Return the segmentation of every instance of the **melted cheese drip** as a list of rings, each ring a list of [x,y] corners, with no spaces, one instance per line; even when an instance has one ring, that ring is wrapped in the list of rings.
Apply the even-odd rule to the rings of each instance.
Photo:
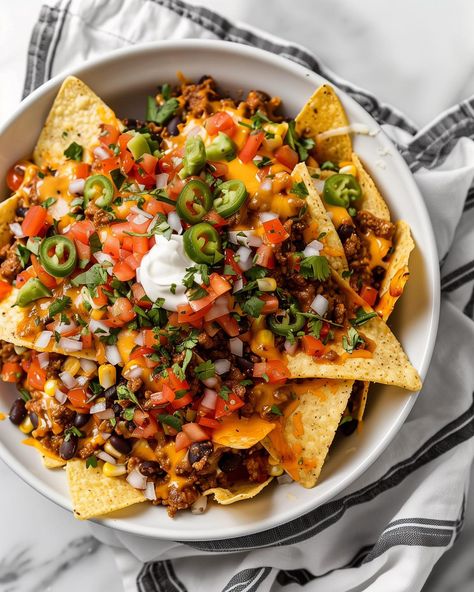
[[[174,442],[171,442],[164,447],[164,450],[170,462],[170,466],[167,470],[168,476],[167,482],[156,486],[156,492],[158,499],[167,499],[169,495],[170,488],[181,489],[190,482],[185,477],[176,475],[176,467],[184,458],[186,454],[186,448],[176,452]]]
[[[2,421],[6,419],[7,417],[4,413],[0,412],[0,421]]]
[[[392,241],[376,236],[373,232],[369,231],[365,236],[368,242],[370,257],[370,268],[372,269],[377,266],[382,266],[380,267],[386,268],[388,264],[387,262],[383,261],[392,245]]]
[[[58,456],[42,445],[39,441],[34,438],[28,438],[24,440],[23,439],[22,443],[29,446],[36,448],[42,455],[47,457],[59,461],[63,460]]]
[[[345,207],[336,206],[325,203],[325,207],[327,211],[331,214],[331,218],[334,225],[336,229],[343,224],[347,224],[351,225],[353,224],[352,219]]]

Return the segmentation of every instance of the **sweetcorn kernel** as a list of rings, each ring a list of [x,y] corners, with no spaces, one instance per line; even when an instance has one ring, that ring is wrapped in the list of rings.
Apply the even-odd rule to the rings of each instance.
[[[63,369],[64,371],[69,373],[71,376],[75,376],[79,371],[81,367],[80,362],[78,358],[70,357],[68,357],[64,363],[63,365]]]
[[[25,434],[28,434],[33,431],[34,427],[29,416],[26,416],[19,426],[20,431]]]
[[[45,383],[44,387],[44,391],[47,395],[52,397],[55,396],[56,391],[58,388],[58,381],[54,379],[48,379]]]
[[[125,465],[114,465],[110,463],[106,462],[105,462],[102,468],[102,471],[105,476],[110,477],[117,477],[126,474],[127,470]]]

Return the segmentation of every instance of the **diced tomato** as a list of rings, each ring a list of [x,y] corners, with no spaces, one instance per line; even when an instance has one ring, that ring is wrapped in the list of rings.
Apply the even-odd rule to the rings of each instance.
[[[133,305],[127,298],[123,297],[119,297],[111,307],[109,307],[109,312],[113,318],[117,318],[126,323],[132,321],[136,317],[136,313],[133,309]]]
[[[216,298],[227,292],[231,290],[232,288],[231,284],[224,278],[215,272],[210,275],[209,279],[210,283],[210,287]]]
[[[143,216],[135,213],[133,213],[127,217],[130,225],[130,230],[135,233],[144,234],[146,233],[151,220],[147,218],[143,221]]]
[[[193,422],[183,424],[182,429],[190,439],[194,442],[204,441],[209,439],[208,433],[201,428],[198,424]]]
[[[12,287],[9,283],[2,281],[0,281],[0,299],[2,299],[6,297],[11,292],[12,288]]]
[[[144,154],[140,159],[139,163],[139,167],[143,169],[144,172],[148,175],[156,175],[156,169],[158,162],[158,158],[150,154]]]
[[[76,239],[74,242],[75,244],[78,256],[78,259],[83,262],[87,262],[90,261],[91,257],[91,247],[88,245],[81,242]]]
[[[148,188],[155,187],[156,183],[156,178],[154,174],[150,174],[146,173],[144,169],[142,168],[141,163],[136,163],[132,169],[131,174],[139,184],[146,185],[144,186]]]
[[[215,320],[230,337],[235,337],[239,334],[240,330],[237,322],[235,318],[228,314],[220,317]]]
[[[145,362],[146,361],[146,357],[151,355],[151,354],[155,353],[155,350],[150,347],[146,346],[142,346],[134,348],[130,355],[130,360],[145,358]]]
[[[265,231],[265,235],[268,242],[272,244],[278,244],[284,241],[289,237],[289,233],[288,233],[281,222],[278,218],[275,218],[262,223]]]
[[[255,262],[256,264],[269,269],[273,269],[275,266],[275,260],[272,246],[270,245],[263,244],[256,250]]]
[[[102,248],[103,252],[112,256],[114,259],[119,259],[120,241],[116,236],[108,235],[104,243]]]
[[[110,173],[110,171],[120,168],[120,161],[119,157],[115,156],[110,156],[112,157],[100,161],[100,166],[102,170],[103,173]]]
[[[132,437],[141,438],[150,438],[154,436],[158,431],[158,425],[154,417],[150,414],[139,409],[136,409],[134,414],[133,421],[137,426],[132,433]]]
[[[85,387],[71,389],[67,394],[67,396],[72,406],[79,410],[87,410],[91,408],[92,402],[87,402],[90,396]]]
[[[292,170],[296,165],[299,160],[298,153],[289,146],[285,144],[277,149],[274,154],[275,158],[282,164],[288,168]]]
[[[132,155],[127,151],[122,154],[121,159],[121,168],[122,172],[126,175],[128,175],[135,164]]]
[[[29,268],[23,271],[19,274],[16,276],[15,285],[17,289],[21,288],[30,278],[35,277],[35,274],[32,267],[29,267]]]
[[[369,305],[373,307],[377,299],[378,293],[378,291],[374,288],[370,286],[364,285],[361,290],[360,293],[361,298],[366,301]]]
[[[216,178],[223,177],[227,176],[228,170],[228,165],[223,162],[211,161],[210,160],[209,165],[211,165],[210,171],[212,176]]]
[[[103,124],[103,131],[100,135],[100,141],[103,145],[108,146],[111,144],[116,144],[118,140],[120,133],[118,129],[114,126],[109,124]]]
[[[267,294],[263,294],[258,297],[265,302],[261,312],[265,314],[273,313],[277,311],[279,307],[279,303],[278,298],[274,295]]]
[[[246,143],[242,149],[239,154],[239,158],[243,164],[252,161],[255,157],[263,141],[264,137],[264,132],[260,131],[261,132],[251,133],[248,137]]]
[[[268,360],[265,362],[254,363],[253,376],[256,377],[267,377],[269,383],[278,383],[283,384],[291,376],[285,363],[280,360]]]
[[[38,360],[35,357],[32,361],[27,373],[27,382],[30,388],[38,390],[43,390],[46,379],[46,370],[40,367]]]
[[[93,344],[93,338],[91,333],[84,333],[82,334],[81,335],[81,340],[83,345],[83,349],[91,349]]]
[[[188,392],[178,398],[176,398],[171,404],[172,408],[176,410],[186,406],[187,405],[192,402],[192,397],[191,393]]]
[[[228,400],[226,401],[220,397],[217,398],[216,406],[214,415],[216,419],[229,415],[236,410],[244,406],[244,401],[238,396],[232,392],[228,394]]]
[[[153,405],[163,405],[171,402],[175,400],[175,392],[165,382],[162,387],[162,391],[151,394],[150,399],[153,403]]]
[[[133,299],[135,303],[142,308],[149,309],[152,307],[152,302],[148,298],[142,285],[138,283],[132,284]]]
[[[135,277],[135,272],[125,261],[120,261],[115,264],[113,268],[113,273],[119,280],[124,282],[131,280]]]
[[[178,149],[164,155],[159,161],[159,166],[160,172],[169,174],[173,173],[181,168],[182,164],[177,165],[175,158],[176,159],[182,159],[184,153],[184,149]]]
[[[143,333],[143,341],[145,346],[148,347],[152,348],[158,344],[158,340],[157,340],[155,332],[151,329],[144,329],[142,333]]]
[[[181,179],[180,179],[178,175],[176,175],[169,183],[167,187],[167,191],[170,198],[172,199],[176,199],[185,185],[185,181]]]
[[[177,305],[178,320],[178,324],[183,324],[187,323],[191,324],[202,319],[211,308],[212,306],[212,300],[196,310],[193,309],[190,304]],[[194,306],[199,300],[197,301],[192,301]],[[205,300],[210,297],[206,297],[200,300]]]
[[[4,362],[1,372],[1,379],[5,382],[15,383],[19,381],[22,375],[22,369],[19,363],[13,362]]]
[[[303,348],[306,354],[310,356],[315,356],[319,357],[324,351],[325,347],[321,340],[311,335],[305,335],[301,338],[302,342]]]
[[[237,276],[243,277],[245,284],[246,279],[243,275],[243,271],[235,260],[235,254],[233,250],[228,247],[225,251],[225,264],[231,267]],[[232,277],[232,275],[228,275],[227,277]]]
[[[75,170],[75,177],[78,179],[86,179],[90,174],[90,165],[87,163],[82,162],[78,162],[76,165]]]
[[[134,253],[138,253],[143,255],[147,253],[149,251],[149,247],[148,238],[146,237],[138,237],[134,236],[132,237],[133,245],[133,251]]]
[[[125,233],[132,231],[131,230],[130,223],[128,222],[122,222],[120,223],[114,224],[110,226],[110,228],[112,232],[112,234],[121,240],[126,239],[124,238],[129,237],[131,236]]]
[[[188,448],[192,441],[186,434],[185,432],[181,431],[176,436],[175,445],[175,449],[177,452],[183,449]]]
[[[190,387],[189,383],[185,380],[182,380],[177,377],[171,368],[167,369],[168,378],[168,382],[172,389],[176,391],[179,390],[188,390]]]
[[[57,281],[53,276],[46,272],[37,258],[34,254],[31,254],[31,259],[34,271],[39,280],[43,283],[46,287],[51,289],[57,286]]]
[[[213,429],[220,427],[220,422],[214,419],[207,417],[201,417],[198,422],[199,425]]]
[[[149,198],[143,205],[143,210],[149,214],[153,216],[158,215],[156,214],[161,213],[167,215],[169,212],[168,207],[170,210],[174,208],[168,204],[165,204],[153,198]]]
[[[218,132],[223,132],[232,137],[235,133],[236,129],[236,125],[232,117],[226,112],[217,112],[207,119],[204,124],[207,131],[211,136],[218,134]]]
[[[320,333],[320,337],[324,339],[328,334],[330,330],[330,326],[329,323],[324,322],[321,328]]]
[[[19,188],[23,182],[26,168],[30,164],[26,161],[20,161],[10,168],[7,173],[6,182],[8,187],[12,192],[16,192]]]
[[[222,228],[222,227],[227,225],[228,221],[217,213],[215,210],[211,210],[204,216],[203,220],[208,222],[209,223],[217,229]]]
[[[40,206],[34,204],[27,212],[21,226],[24,235],[28,237],[41,236],[43,235],[47,227],[47,210]]]
[[[84,244],[89,244],[89,240],[92,235],[95,231],[95,228],[93,224],[90,220],[82,220],[73,224],[70,229],[68,234],[72,234],[72,238],[76,239]]]
[[[127,146],[128,142],[132,139],[133,135],[130,133],[122,133],[118,138],[118,144],[120,147],[122,153],[128,152],[127,151]]]
[[[96,296],[93,296],[92,299],[94,305],[100,308],[104,306],[108,303],[108,298],[104,291],[102,286],[98,286],[96,292]]]
[[[144,255],[139,253],[132,253],[132,254],[127,257],[126,256],[125,262],[129,265],[131,269],[136,270],[140,266],[141,262],[142,259]]]

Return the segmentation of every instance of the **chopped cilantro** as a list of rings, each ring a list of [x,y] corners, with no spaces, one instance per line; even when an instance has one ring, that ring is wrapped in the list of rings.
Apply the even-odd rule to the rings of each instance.
[[[259,317],[265,304],[265,302],[256,296],[252,296],[246,301],[242,303],[241,307],[244,312],[248,315],[256,318]]]
[[[363,325],[371,319],[377,316],[377,313],[373,312],[365,312],[363,308],[359,307],[356,312],[356,318],[350,320],[351,323],[354,327]]]
[[[201,363],[194,368],[194,372],[196,376],[199,380],[205,380],[215,376],[215,364],[210,360]]]
[[[86,460],[86,468],[91,468],[89,467],[96,468],[97,466],[97,457],[94,455],[90,455]]]
[[[24,388],[19,388],[18,390],[20,394],[21,399],[22,398],[24,402],[31,400],[31,396],[29,392]]]
[[[313,149],[315,145],[314,140],[309,138],[299,137],[296,132],[295,127],[295,121],[293,120],[288,123],[288,130],[286,136],[286,140],[290,147],[298,152],[301,161],[306,161],[309,155],[309,150]]]
[[[64,431],[65,438],[64,439],[66,442],[70,440],[72,436],[81,437],[83,436],[82,432],[76,427],[75,426],[71,426]]]
[[[127,384],[119,384],[117,388],[117,393],[119,401],[120,400],[128,400],[132,401],[135,405],[139,406],[139,404],[138,400],[136,396],[126,385]]]
[[[268,166],[273,162],[272,159],[266,156],[264,156],[260,159],[254,159],[253,162],[257,167],[258,168],[263,168],[266,166]]]
[[[354,327],[349,327],[347,336],[343,335],[342,342],[343,347],[347,352],[351,354],[359,343],[364,343],[362,339],[357,331]]]
[[[220,397],[225,401],[227,402],[229,399],[229,393],[231,393],[232,392],[230,388],[225,385],[223,385],[218,393],[219,397]]]
[[[28,264],[30,257],[30,250],[20,243],[17,243],[17,244],[16,248],[18,257],[22,266],[22,268],[26,268]]]
[[[354,271],[353,269],[351,270],[346,270],[342,271],[342,274],[341,274],[344,279],[347,279],[351,277]]]
[[[56,198],[52,197],[48,197],[45,201],[41,203],[41,206],[47,209],[56,203]]]
[[[174,415],[161,414],[158,416],[160,423],[168,425],[177,431],[181,431],[182,427],[182,422],[178,417]]]
[[[198,300],[205,297],[206,296],[208,296],[208,292],[200,286],[196,288],[192,290],[192,291],[188,296],[188,300],[191,301]]]
[[[316,255],[314,256],[306,257],[301,261],[300,270],[301,275],[306,278],[322,281],[326,280],[330,275],[330,269],[329,264],[327,258],[323,256]]]
[[[301,182],[293,183],[293,184],[291,188],[291,193],[303,198],[307,197],[309,193],[304,182],[300,181]]]
[[[69,146],[64,152],[64,156],[68,159],[77,161],[81,161],[83,156],[83,147],[75,142],[72,142]]]
[[[271,406],[271,412],[272,414],[282,416],[283,414],[281,410],[278,406],[274,404],[274,405]]]
[[[136,408],[135,406],[131,406],[124,409],[122,413],[122,417],[127,421],[132,421],[135,413]]]
[[[68,308],[69,308],[72,303],[71,297],[66,296],[55,299],[53,303],[49,306],[48,313],[50,317],[54,317],[56,314],[61,313]]]
[[[124,176],[119,168],[109,171],[113,181],[118,191],[122,187],[123,183],[125,180],[125,176]]]
[[[106,284],[107,279],[107,274],[106,270],[102,268],[100,264],[95,264],[88,270],[78,275],[71,280],[71,284],[74,286],[82,285],[86,285],[90,288],[94,289],[100,285]]]
[[[324,171],[331,171],[338,172],[339,169],[338,168],[336,164],[330,161],[327,161],[323,162],[320,168]]]
[[[171,98],[167,100],[160,106],[158,106],[154,97],[148,96],[147,101],[146,120],[154,122],[160,125],[166,124],[175,114],[179,106],[179,101],[175,98]]]

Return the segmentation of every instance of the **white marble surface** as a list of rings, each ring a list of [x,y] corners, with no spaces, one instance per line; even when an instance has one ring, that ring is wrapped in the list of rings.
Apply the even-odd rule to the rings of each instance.
[[[337,73],[370,90],[382,99],[400,108],[419,125],[426,124],[443,109],[474,93],[474,3],[470,0],[418,0],[415,4],[410,0],[365,0],[361,2],[346,0],[295,0],[290,4],[285,0],[273,0],[271,11],[268,3],[249,0],[192,0],[229,16],[301,43],[313,50]],[[42,497],[21,481],[0,460],[0,508],[0,592],[101,592],[106,589],[116,592],[123,590],[111,550],[91,538],[87,524],[78,523],[66,512]],[[5,119],[20,100],[30,32],[39,12],[42,0],[22,0],[18,2],[4,2],[0,24],[0,72],[3,83],[0,95],[0,121]],[[425,588],[426,592],[466,592],[473,589],[472,549],[474,545],[474,498],[468,502],[466,526],[456,545],[438,564]]]

